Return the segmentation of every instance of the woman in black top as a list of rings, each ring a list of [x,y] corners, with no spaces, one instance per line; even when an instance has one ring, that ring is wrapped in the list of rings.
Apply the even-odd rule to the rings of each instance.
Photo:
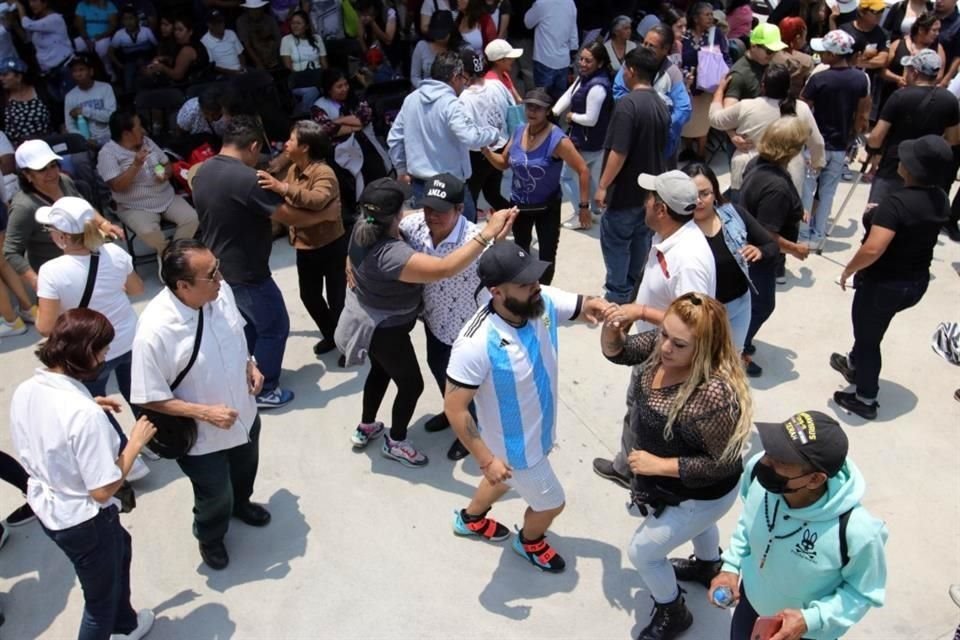
[[[601,342],[604,355],[613,363],[638,367],[629,392],[635,399],[629,422],[635,443],[628,459],[632,474],[632,501],[647,518],[634,534],[628,552],[655,601],[653,621],[638,635],[641,640],[672,638],[693,623],[676,580],[692,580],[707,586],[720,568],[718,520],[733,506],[742,470],[741,451],[752,427],[751,395],[730,334],[725,308],[719,302],[700,293],[687,293],[669,305],[660,329],[628,336],[631,319],[637,316],[629,306],[612,305],[606,312]],[[692,558],[667,560],[667,553],[692,539],[695,553]]]
[[[193,84],[209,80],[212,74],[212,68],[206,47],[199,41],[199,36],[195,37],[195,33],[192,19],[186,15],[175,18],[173,35],[178,48],[173,59],[158,56],[155,60],[145,67],[145,72],[150,76],[145,82],[145,86],[156,86]]]
[[[917,304],[926,292],[930,277],[929,269],[940,229],[949,216],[949,203],[946,193],[938,186],[952,166],[952,149],[941,136],[929,135],[903,142],[899,146],[899,172],[905,187],[894,192],[864,214],[865,240],[841,274],[841,287],[845,287],[847,279],[853,274],[856,288],[852,308],[854,343],[849,356],[833,353],[829,364],[855,386],[855,392],[835,392],[834,399],[838,405],[866,419],[874,419],[877,414],[878,381],[881,368],[880,344],[891,321],[897,313]]]
[[[754,285],[751,301],[751,319],[744,345],[744,358],[749,376],[758,378],[763,370],[750,359],[755,350],[753,338],[775,308],[776,283],[785,283],[785,253],[804,261],[810,252],[807,245],[798,243],[800,223],[803,217],[803,209],[800,197],[786,168],[792,158],[802,151],[809,132],[805,124],[795,116],[786,116],[772,123],[765,131],[758,145],[758,157],[747,166],[741,188],[740,203],[776,240],[781,253],[777,259],[755,262],[750,265],[749,274]]]

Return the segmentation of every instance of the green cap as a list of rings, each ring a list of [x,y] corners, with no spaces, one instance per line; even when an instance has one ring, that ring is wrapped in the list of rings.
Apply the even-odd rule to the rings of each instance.
[[[762,23],[753,29],[750,36],[750,44],[754,46],[762,46],[771,51],[780,51],[788,47],[781,39],[780,31],[778,27],[772,24],[766,23]]]

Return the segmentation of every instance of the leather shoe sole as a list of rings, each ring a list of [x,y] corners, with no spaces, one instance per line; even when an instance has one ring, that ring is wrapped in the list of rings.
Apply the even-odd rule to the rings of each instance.
[[[596,458],[593,462],[593,469],[597,475],[612,481],[626,489],[631,489],[631,478],[620,475],[613,466],[612,461],[601,458]]]
[[[227,553],[225,545],[221,542],[213,543],[199,543],[200,554],[203,561],[209,568],[216,570],[221,570],[227,567],[229,563],[229,557]]]
[[[271,514],[265,508],[256,504],[250,503],[234,510],[233,515],[234,517],[251,526],[260,527],[266,526],[271,520]]]

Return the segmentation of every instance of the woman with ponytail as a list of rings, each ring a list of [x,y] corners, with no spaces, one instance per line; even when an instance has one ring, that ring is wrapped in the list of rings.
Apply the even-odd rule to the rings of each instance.
[[[691,626],[693,620],[677,581],[694,581],[707,586],[720,569],[719,531],[716,522],[734,505],[742,468],[741,454],[752,427],[752,406],[750,392],[732,339],[724,305],[702,293],[686,293],[668,306],[660,328],[629,336],[630,324],[646,312],[642,305],[612,305],[607,311],[601,337],[602,354],[614,364],[639,367],[629,392],[634,395],[634,408],[630,415],[631,429],[636,444],[628,459],[632,476],[631,501],[645,518],[630,542],[628,554],[647,586],[655,603],[653,618],[637,637],[641,640],[672,638]],[[689,559],[667,559],[667,553],[692,540],[695,554]]]
[[[762,79],[760,97],[741,101],[728,107],[723,107],[723,97],[728,81],[724,78],[714,95],[709,114],[711,126],[723,131],[735,130],[739,135],[756,145],[769,125],[784,115],[795,115],[806,125],[810,133],[806,143],[810,165],[816,172],[825,165],[824,141],[815,122],[812,112],[806,103],[797,101],[791,94],[791,72],[784,64],[770,64]],[[739,194],[745,167],[758,154],[755,147],[743,152],[738,148],[732,156],[730,172],[731,183],[727,198],[734,203],[739,202]],[[788,171],[798,192],[802,193],[805,171],[804,155],[800,155],[789,162]]]

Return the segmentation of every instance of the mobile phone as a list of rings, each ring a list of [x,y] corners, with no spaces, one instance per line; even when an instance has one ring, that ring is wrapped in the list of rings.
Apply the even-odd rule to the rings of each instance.
[[[769,640],[773,635],[779,631],[782,625],[782,619],[770,616],[762,616],[757,618],[750,636],[750,640]]]

